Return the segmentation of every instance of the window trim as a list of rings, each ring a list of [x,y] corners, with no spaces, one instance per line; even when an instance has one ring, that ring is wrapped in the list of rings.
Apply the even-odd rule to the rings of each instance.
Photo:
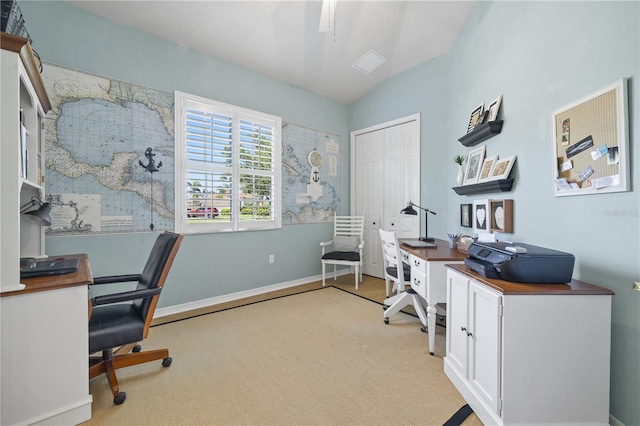
[[[251,230],[263,230],[278,229],[282,227],[282,121],[280,117],[216,101],[195,95],[174,91],[175,111],[174,115],[175,135],[175,224],[176,232],[189,234],[221,232],[237,232]],[[273,150],[274,166],[273,177],[274,181],[273,220],[247,221],[240,221],[240,195],[231,198],[232,220],[228,222],[208,223],[189,223],[187,219],[187,170],[186,139],[187,133],[185,116],[188,108],[204,110],[220,109],[233,115],[232,173],[235,181],[240,174],[238,132],[237,122],[239,118],[245,119],[250,117],[261,123],[273,122]],[[238,191],[238,187],[234,187],[234,193]]]

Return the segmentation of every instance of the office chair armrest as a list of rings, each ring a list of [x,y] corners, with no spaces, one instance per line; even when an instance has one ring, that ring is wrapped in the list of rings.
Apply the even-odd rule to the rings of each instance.
[[[329,240],[331,241],[321,242],[320,241],[320,246],[323,247],[330,245],[333,243],[333,240]]]
[[[112,283],[131,282],[139,281],[141,277],[141,274],[132,274],[128,275],[119,275],[113,276],[93,277],[93,284],[108,284]]]
[[[163,288],[159,287],[158,288],[146,289],[124,292],[105,295],[99,296],[92,298],[92,306],[96,306],[116,303],[140,299],[149,298],[154,296],[160,293]]]

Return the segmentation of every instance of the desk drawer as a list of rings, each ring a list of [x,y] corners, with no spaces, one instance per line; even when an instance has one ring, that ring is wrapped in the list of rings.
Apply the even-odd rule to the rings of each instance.
[[[407,264],[410,265],[410,254],[405,250],[400,249],[400,253],[402,257],[402,261]]]
[[[410,255],[410,264],[411,268],[421,272],[426,275],[427,271],[427,261],[420,258],[414,255]]]
[[[428,301],[429,299],[428,295],[429,291],[429,286],[426,274],[414,267],[412,267],[411,272],[411,287],[415,292],[423,298]]]

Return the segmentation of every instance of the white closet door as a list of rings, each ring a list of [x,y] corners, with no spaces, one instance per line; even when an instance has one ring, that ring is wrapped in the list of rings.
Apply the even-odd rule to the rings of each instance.
[[[383,215],[383,169],[384,131],[379,131],[356,136],[356,153],[355,158],[356,182],[357,192],[351,195],[356,198],[355,207],[351,214],[365,213],[364,230],[363,273],[382,278],[382,259],[379,235],[379,229],[382,225]]]
[[[399,214],[410,200],[419,205],[420,193],[420,133],[419,116],[414,116],[358,131],[352,133],[352,214],[365,212],[365,249],[363,255],[363,274],[383,278],[383,262],[378,230],[380,228],[390,231],[395,231],[399,238],[415,238],[419,237],[420,216],[408,216]]]
[[[416,121],[406,123],[385,129],[384,146],[384,220],[383,229],[390,231],[395,231],[398,238],[414,238],[419,236],[420,215],[416,216],[401,215],[400,211],[407,206],[409,200],[420,205],[420,173],[419,166],[420,160],[419,127]]]

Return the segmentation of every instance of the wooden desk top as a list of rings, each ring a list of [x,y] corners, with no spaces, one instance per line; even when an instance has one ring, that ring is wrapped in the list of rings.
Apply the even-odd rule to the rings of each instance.
[[[542,284],[513,282],[497,279],[492,279],[486,278],[474,271],[466,268],[466,266],[461,264],[451,264],[445,266],[493,289],[505,295],[614,295],[614,292],[608,289],[573,279],[571,282],[564,284]]]
[[[20,282],[25,285],[25,289],[4,292],[0,293],[0,297],[4,297],[51,290],[83,285],[88,285],[93,283],[93,279],[88,258],[86,254],[73,254],[67,255],[50,256],[46,258],[56,259],[61,257],[68,258],[76,258],[80,259],[79,267],[76,272],[68,274],[52,275],[28,278],[21,278]]]
[[[469,256],[467,255],[469,254],[461,252],[454,248],[454,249],[449,248],[449,244],[447,240],[435,239],[433,243],[436,245],[436,248],[421,248],[413,247],[401,242],[400,247],[401,249],[422,259],[428,261],[461,261]]]

